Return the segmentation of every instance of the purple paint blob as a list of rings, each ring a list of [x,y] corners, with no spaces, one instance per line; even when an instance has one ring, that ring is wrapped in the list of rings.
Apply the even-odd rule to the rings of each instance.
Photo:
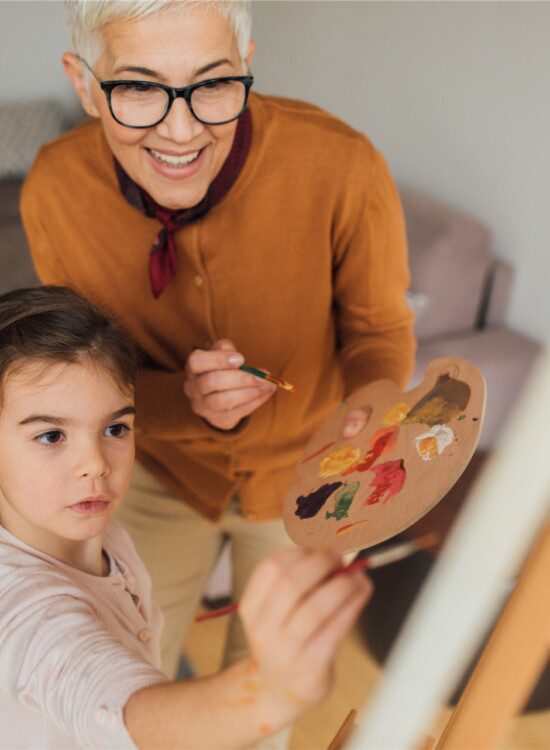
[[[319,512],[333,492],[337,489],[342,486],[343,482],[335,482],[333,483],[325,484],[306,496],[302,495],[298,497],[296,501],[297,507],[295,511],[295,515],[299,516],[301,520],[314,517]]]

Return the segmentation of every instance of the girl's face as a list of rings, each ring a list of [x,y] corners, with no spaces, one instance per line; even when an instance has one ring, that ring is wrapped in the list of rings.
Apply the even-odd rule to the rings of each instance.
[[[0,518],[8,530],[30,545],[40,547],[45,540],[51,545],[62,540],[82,541],[99,535],[116,512],[128,487],[134,457],[133,422],[135,413],[132,396],[122,392],[107,370],[86,360],[70,364],[33,360],[5,377],[0,418]]]

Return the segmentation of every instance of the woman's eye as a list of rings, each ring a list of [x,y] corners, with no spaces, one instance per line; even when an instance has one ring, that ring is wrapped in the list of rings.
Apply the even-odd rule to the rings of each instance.
[[[126,425],[122,423],[116,423],[106,428],[105,433],[110,437],[119,438],[124,437],[124,435],[130,431],[130,428]]]
[[[222,81],[214,81],[208,82],[199,88],[208,91],[220,91],[224,89],[229,87],[230,82],[221,80]]]
[[[58,443],[63,437],[63,433],[58,430],[51,430],[35,437],[34,440],[42,444],[47,445],[54,445]]]
[[[126,84],[119,84],[116,88],[117,93],[123,94],[126,93],[130,94],[134,93],[141,94],[152,92],[151,91],[155,88],[147,84],[141,83],[128,83]]]

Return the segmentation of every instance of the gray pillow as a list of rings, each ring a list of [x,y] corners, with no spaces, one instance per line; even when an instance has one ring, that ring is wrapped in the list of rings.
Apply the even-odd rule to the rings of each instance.
[[[38,150],[43,144],[59,136],[65,128],[64,115],[61,105],[55,101],[49,100],[33,100],[4,104],[0,105],[0,179],[24,176],[32,164]]]

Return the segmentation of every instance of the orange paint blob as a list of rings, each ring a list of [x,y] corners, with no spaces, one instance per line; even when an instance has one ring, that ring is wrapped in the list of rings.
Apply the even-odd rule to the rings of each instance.
[[[336,535],[339,536],[343,535],[349,532],[358,526],[359,526],[369,522],[365,519],[345,525],[341,527],[336,531]]]

